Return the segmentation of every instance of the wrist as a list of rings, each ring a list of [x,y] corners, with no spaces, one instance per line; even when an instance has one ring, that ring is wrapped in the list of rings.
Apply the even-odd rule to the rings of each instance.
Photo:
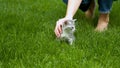
[[[71,16],[65,16],[66,19],[68,19],[72,20],[74,18]]]

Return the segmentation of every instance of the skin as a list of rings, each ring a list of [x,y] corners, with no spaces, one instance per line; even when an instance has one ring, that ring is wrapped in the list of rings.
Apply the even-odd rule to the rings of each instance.
[[[102,32],[106,30],[107,30],[107,28],[109,21],[109,13],[107,14],[100,14],[99,17],[97,26],[95,30],[95,31]]]
[[[82,1],[83,0],[69,0],[68,2],[67,9],[65,17],[64,17],[60,19],[56,22],[55,30],[54,31],[56,36],[59,38],[62,32],[61,28],[63,23],[68,20],[72,20],[73,18],[73,17],[78,9]],[[102,32],[103,31],[106,29],[107,29],[107,27],[109,20],[109,13],[104,14],[100,13],[97,26],[95,30],[96,31]],[[93,2],[92,2],[89,9],[85,12],[86,17],[89,18],[93,18],[94,11],[95,7],[95,3]]]

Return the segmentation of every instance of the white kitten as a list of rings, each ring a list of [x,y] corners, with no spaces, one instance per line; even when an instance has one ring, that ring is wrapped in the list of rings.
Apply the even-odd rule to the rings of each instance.
[[[76,19],[72,20],[67,20],[62,26],[62,32],[60,37],[60,41],[61,40],[67,41],[71,46],[72,44],[75,39],[74,35],[75,27],[75,23]]]

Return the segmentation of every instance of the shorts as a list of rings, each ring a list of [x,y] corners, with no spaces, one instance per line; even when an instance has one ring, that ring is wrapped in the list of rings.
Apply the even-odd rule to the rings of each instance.
[[[112,7],[113,0],[98,0],[99,10],[100,13],[109,13]],[[92,0],[82,0],[82,2],[79,8],[80,9],[85,12],[86,11],[89,9],[90,4]],[[68,0],[63,0],[63,2],[67,4],[68,2]]]

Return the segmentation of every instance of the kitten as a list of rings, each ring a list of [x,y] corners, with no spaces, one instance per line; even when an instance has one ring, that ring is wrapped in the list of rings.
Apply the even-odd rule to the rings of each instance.
[[[70,45],[72,45],[74,40],[75,40],[74,34],[75,30],[75,23],[76,19],[72,20],[67,20],[62,26],[62,32],[60,37],[60,41],[61,40],[67,41]]]

